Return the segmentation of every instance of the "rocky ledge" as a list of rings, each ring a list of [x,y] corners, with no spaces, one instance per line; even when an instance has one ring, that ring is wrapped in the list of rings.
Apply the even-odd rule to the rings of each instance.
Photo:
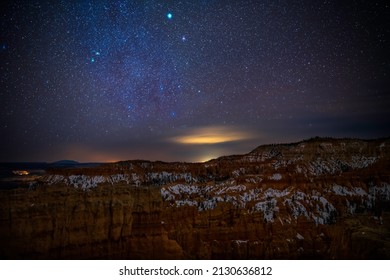
[[[21,182],[19,187],[0,189],[0,258],[15,259],[270,259],[390,259],[390,139],[370,140],[315,138],[297,143],[260,146],[248,154],[223,157],[203,163],[172,163],[141,161],[120,162],[91,168],[61,168],[53,169],[29,182]]]

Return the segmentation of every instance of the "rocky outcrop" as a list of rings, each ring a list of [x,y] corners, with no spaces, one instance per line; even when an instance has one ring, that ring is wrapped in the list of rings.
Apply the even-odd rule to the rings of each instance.
[[[184,259],[304,259],[308,258],[329,259],[390,259],[390,139],[383,139],[367,141],[351,139],[332,139],[316,138],[297,143],[261,146],[248,154],[224,157],[204,163],[171,163],[140,161],[132,161],[107,164],[92,168],[54,169],[30,182],[24,182],[17,188],[0,190],[0,258],[23,259]]]

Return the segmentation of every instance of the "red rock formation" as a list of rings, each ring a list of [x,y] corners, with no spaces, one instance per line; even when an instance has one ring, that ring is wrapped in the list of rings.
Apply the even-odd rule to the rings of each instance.
[[[0,191],[0,258],[23,259],[83,259],[240,259],[293,259],[300,258],[351,259],[390,258],[390,139],[368,141],[349,139],[323,139],[318,138],[294,144],[273,145],[262,146],[245,155],[224,157],[200,164],[132,161],[107,164],[92,168],[68,169],[54,169],[26,186]]]

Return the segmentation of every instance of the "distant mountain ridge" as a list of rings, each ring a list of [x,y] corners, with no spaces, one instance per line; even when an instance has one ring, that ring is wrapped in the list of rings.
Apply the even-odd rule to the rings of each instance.
[[[61,161],[57,161],[52,163],[47,164],[51,167],[66,167],[71,166],[73,167],[79,165],[80,163],[76,161],[72,160],[59,160]]]

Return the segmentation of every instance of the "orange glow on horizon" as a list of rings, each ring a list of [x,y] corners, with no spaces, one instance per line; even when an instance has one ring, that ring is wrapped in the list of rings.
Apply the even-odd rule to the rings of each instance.
[[[248,132],[241,131],[236,128],[232,127],[216,126],[207,127],[197,128],[190,131],[185,135],[172,138],[171,141],[181,144],[193,144],[197,145],[202,144],[214,144],[221,143],[230,142],[248,139],[252,137]]]

